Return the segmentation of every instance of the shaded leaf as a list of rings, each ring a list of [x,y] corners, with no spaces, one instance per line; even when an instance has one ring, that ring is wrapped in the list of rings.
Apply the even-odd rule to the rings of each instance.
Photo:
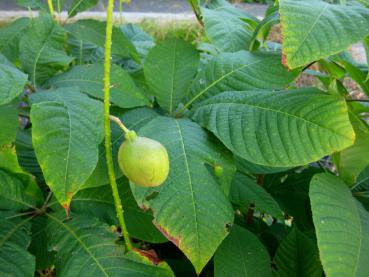
[[[128,232],[131,237],[152,243],[160,243],[168,241],[155,227],[152,222],[154,217],[148,212],[143,211],[138,207],[129,187],[128,182],[125,178],[121,178],[118,182],[121,197],[124,209],[124,214]],[[71,210],[78,214],[87,215],[91,217],[96,217],[104,221],[110,225],[118,226],[114,201],[110,185],[107,185],[96,188],[90,188],[81,190],[73,199]]]
[[[14,67],[9,66],[4,64],[0,64],[0,81],[1,85],[0,88],[0,106],[8,103],[18,96],[22,93],[27,81],[27,75],[23,73]]]
[[[243,159],[237,156],[235,156],[236,165],[238,170],[243,173],[248,174],[250,173],[255,174],[270,174],[282,172],[286,171],[292,168],[288,167],[271,167],[255,164],[245,159]]]
[[[15,106],[11,104],[7,104],[9,105],[1,105],[0,108],[0,119],[1,117],[0,124],[0,151],[2,151],[2,148],[4,144],[10,144],[14,142],[16,135],[16,134],[18,127],[18,116],[17,111]]]
[[[369,165],[369,128],[366,122],[362,121],[360,118],[353,114],[352,113],[350,118],[355,131],[356,137],[354,144],[350,147],[334,155],[334,160],[341,178],[350,186],[354,184],[358,175],[362,172],[367,165]]]
[[[231,13],[221,8],[216,9],[212,10],[213,9],[202,8],[201,10],[205,27],[205,32],[211,43],[215,45],[219,50],[226,52],[236,52],[240,50],[247,50],[251,41],[253,31],[252,30],[248,23],[247,23],[241,19],[239,14]]]
[[[69,57],[64,50],[65,36],[64,29],[58,24],[48,15],[43,15],[32,20],[29,28],[20,40],[20,44],[19,48],[20,52],[20,61],[25,72],[29,74],[34,85],[42,83],[55,74],[59,70],[64,68],[72,62],[73,58]]]
[[[191,44],[179,39],[170,39],[164,41],[152,48],[145,59],[144,72],[147,83],[156,97],[160,106],[170,113],[172,113],[180,102],[187,94],[189,86],[196,73],[199,62],[199,55],[196,49]]]
[[[144,31],[139,25],[129,23],[121,26],[120,29],[129,40],[133,43],[136,48],[137,51],[141,58],[142,59],[144,59],[147,55],[149,51],[155,44],[154,38],[149,34]]]
[[[29,251],[36,257],[36,270],[43,270],[48,268],[54,265],[55,259],[55,251],[49,248],[49,243],[46,230],[47,226],[47,217],[42,216],[39,216],[32,218],[31,223],[32,224],[31,231],[32,235],[32,239],[31,243],[29,247]]]
[[[267,213],[276,218],[283,221],[284,219],[282,211],[277,203],[269,193],[264,190],[261,186],[257,184],[255,180],[243,174],[238,172],[234,177],[231,188],[230,198],[232,202],[238,206],[242,207],[246,209],[252,204],[254,204],[257,210],[263,213]]]
[[[66,29],[74,36],[80,40],[91,43],[103,48],[105,43],[105,35],[106,23],[93,20],[79,20],[78,22],[71,24],[66,25]],[[112,40],[112,54],[127,58],[131,56],[134,60],[139,61],[139,57],[137,51],[132,43],[117,27],[113,27]]]
[[[320,262],[318,249],[314,241],[308,237],[302,232],[295,227],[294,226],[287,236],[281,243],[277,250],[274,260],[277,268],[274,272],[274,276],[281,277],[319,277],[323,276],[323,270]]]
[[[37,160],[33,147],[32,142],[31,129],[26,130],[18,130],[15,143],[16,153],[18,158],[19,164],[23,170],[35,176],[38,180],[42,182],[43,180],[42,172]]]
[[[75,16],[78,13],[89,9],[95,6],[98,2],[98,0],[74,0],[68,10],[68,16],[71,17]]]
[[[31,21],[27,18],[19,18],[5,27],[1,27],[0,38],[0,52],[8,59],[13,62],[19,58],[19,42],[21,37],[26,31]]]
[[[20,173],[13,173],[4,169],[0,169],[0,210],[22,211],[35,208],[42,198],[40,198],[41,194],[37,185],[28,175]]]
[[[68,220],[65,221],[62,214],[53,214],[47,213],[48,221],[47,231],[51,246],[56,252],[56,262],[55,266],[59,275],[64,276],[78,276],[80,272],[89,276],[145,276],[149,277],[160,276],[174,276],[170,268],[165,262],[161,262],[157,265],[153,264],[148,258],[140,255],[136,252],[132,252],[125,254],[125,250],[123,245],[117,241],[119,238],[117,233],[113,233],[109,226],[100,222],[95,219],[81,216],[73,216]]]
[[[83,92],[95,98],[103,99],[103,73],[104,69],[103,64],[98,63],[96,64],[75,66],[68,71],[51,78],[48,82],[48,84],[59,88],[68,87],[78,87]],[[151,104],[148,100],[137,87],[129,74],[120,67],[116,65],[112,65],[111,70],[111,83],[112,85],[110,98],[112,103],[123,108],[129,108]]]
[[[214,276],[217,277],[229,276],[236,277],[243,277],[248,276],[263,277],[272,276],[270,264],[270,258],[266,249],[263,244],[259,241],[258,237],[249,231],[234,224],[229,235],[221,244],[215,254],[214,259]]]
[[[29,233],[30,229],[29,219],[18,221],[12,221],[0,218],[0,266],[0,275],[5,276],[23,277],[24,276],[33,276],[35,269],[35,257],[30,254],[27,250],[31,240]]]

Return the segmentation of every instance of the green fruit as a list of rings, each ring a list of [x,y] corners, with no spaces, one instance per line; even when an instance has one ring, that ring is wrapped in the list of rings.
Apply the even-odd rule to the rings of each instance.
[[[126,135],[126,139],[120,147],[118,154],[118,162],[121,169],[124,174],[129,180],[138,185],[146,187],[152,187],[161,185],[167,179],[169,172],[169,160],[167,152],[164,146],[157,141],[144,137],[139,137],[132,131]]]
[[[222,166],[218,165],[217,164],[214,168],[214,172],[217,177],[221,177],[223,173],[223,171],[224,171]]]

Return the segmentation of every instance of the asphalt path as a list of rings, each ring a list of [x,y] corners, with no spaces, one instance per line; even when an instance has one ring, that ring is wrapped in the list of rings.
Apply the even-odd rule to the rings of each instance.
[[[124,4],[122,9],[126,12],[153,13],[186,13],[191,12],[191,8],[187,1],[188,0],[132,0],[129,5]],[[249,12],[255,16],[262,17],[266,9],[266,5],[250,4],[236,4],[241,8]],[[16,0],[0,0],[0,11],[21,11],[26,9],[16,5]],[[106,0],[100,0],[97,6],[92,10],[97,11],[105,11],[106,4]],[[115,1],[115,10],[118,11],[118,1]],[[71,0],[65,0],[68,4]]]

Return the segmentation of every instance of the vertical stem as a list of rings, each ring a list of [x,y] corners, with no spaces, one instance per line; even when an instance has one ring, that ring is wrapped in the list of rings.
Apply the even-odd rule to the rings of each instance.
[[[119,7],[120,21],[121,26],[123,23],[123,18],[122,14],[123,6],[123,0],[119,0]]]
[[[108,173],[113,195],[117,216],[124,240],[128,251],[132,250],[132,245],[129,237],[126,225],[124,218],[124,212],[121,201],[115,177],[112,155],[111,136],[110,119],[109,121],[110,109],[110,80],[111,58],[112,31],[113,25],[113,14],[114,0],[109,0],[107,8],[106,35],[104,58],[104,120],[105,142],[106,159],[107,163]]]
[[[57,0],[57,10],[60,16],[61,12],[61,9],[60,0]]]
[[[48,0],[48,5],[51,17],[54,17],[54,9],[53,5],[52,0]]]
[[[201,12],[199,8],[197,0],[188,0],[188,1],[192,8],[193,12],[194,12],[197,19],[197,20],[201,26],[204,26],[204,23],[202,17]]]

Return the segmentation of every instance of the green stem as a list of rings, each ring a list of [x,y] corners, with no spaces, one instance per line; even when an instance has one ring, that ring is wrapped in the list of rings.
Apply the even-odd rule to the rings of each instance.
[[[54,17],[54,9],[53,5],[52,0],[48,0],[48,5],[51,17]]]
[[[123,8],[123,0],[119,0],[119,7],[120,21],[121,26],[123,23],[123,18],[122,14]]]
[[[113,25],[113,14],[114,0],[109,0],[107,8],[106,33],[105,47],[104,56],[104,120],[105,142],[106,159],[108,171],[109,178],[113,194],[115,207],[119,224],[121,228],[122,234],[126,245],[127,251],[131,251],[132,246],[127,229],[124,217],[124,212],[119,194],[115,176],[112,154],[111,136],[110,121],[109,117],[110,113],[110,80],[111,58],[112,31]]]
[[[198,6],[197,0],[193,1],[195,0],[188,0],[189,4],[190,4],[199,24],[204,27],[204,23],[202,17],[201,12]]]

